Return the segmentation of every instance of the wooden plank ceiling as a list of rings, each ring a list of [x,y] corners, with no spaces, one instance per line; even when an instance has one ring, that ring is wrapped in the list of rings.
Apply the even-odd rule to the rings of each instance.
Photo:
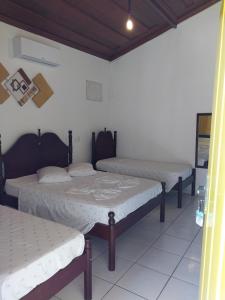
[[[176,28],[178,24],[184,20],[205,9],[220,0],[132,0],[131,5],[131,12],[134,23],[134,28],[131,32],[127,31],[125,26],[128,15],[128,0],[0,0],[0,20],[7,23],[48,38],[107,60],[111,61],[172,28]]]

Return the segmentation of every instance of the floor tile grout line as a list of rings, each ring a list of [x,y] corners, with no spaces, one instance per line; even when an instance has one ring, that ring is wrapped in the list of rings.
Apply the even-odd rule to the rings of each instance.
[[[159,273],[160,275],[164,275],[168,277],[169,276],[171,275],[169,274],[167,274],[160,271],[156,270],[151,267],[145,266],[139,263],[135,263],[138,265],[144,268],[155,272],[155,273]]]
[[[139,294],[129,290],[125,288],[118,285],[115,285],[115,286],[120,288],[135,295],[141,298],[141,299],[148,300],[148,298],[146,298],[140,295]]]
[[[195,238],[197,237],[198,233],[197,233],[193,239],[189,246],[181,257],[181,258],[177,264],[174,270],[170,276],[167,282],[161,291],[156,300],[158,300],[163,291],[168,283],[171,279],[172,278],[176,278],[174,279],[180,280],[179,278],[173,277],[173,275],[177,269],[184,257],[188,250],[191,246]],[[192,285],[197,286],[193,284],[184,280],[181,280],[181,281],[192,284]]]
[[[157,270],[152,267],[146,266],[138,262],[135,263],[138,264],[140,266],[144,267],[144,268],[152,270],[159,273],[163,275],[170,276],[170,274],[164,273],[161,271]],[[167,253],[168,254],[173,254],[175,256],[179,257],[178,263],[176,265],[180,263],[180,260],[181,256],[179,255],[177,255],[171,252],[169,252],[162,250],[162,251]],[[162,249],[155,248],[155,249],[160,250]]]
[[[132,264],[120,278],[114,283],[111,282],[101,278],[94,274],[92,275],[99,279],[112,285],[110,289],[103,295],[101,299],[105,299],[104,298],[114,287],[118,287],[128,292],[141,298],[141,299],[145,299],[147,300],[148,299],[127,289],[116,284],[129,272],[129,270],[136,264],[140,265],[145,268],[166,276],[170,276],[169,277],[167,281],[161,291],[157,299],[159,298],[162,292],[165,288],[171,278],[175,278],[176,279],[192,285],[197,286],[194,284],[186,281],[175,277],[173,277],[173,275],[181,262],[192,245],[198,234],[199,234],[200,230],[196,233],[192,241],[188,241],[184,239],[180,238],[178,238],[186,241],[190,243],[186,250],[177,264],[176,268],[175,269],[172,273],[171,275],[166,274],[148,267],[142,265],[137,262],[146,254],[146,252],[153,248],[157,249],[159,248],[154,247],[154,245],[161,236],[165,233],[170,236],[173,236],[169,234],[167,234],[166,232],[187,210],[192,204],[191,200],[177,216],[170,222],[168,221],[169,222],[168,226],[160,231],[158,237],[154,239],[154,240],[146,249],[140,257],[139,257],[134,261],[127,259],[126,260],[133,262]],[[103,255],[103,254],[107,251],[103,250],[93,259],[93,261]],[[179,257],[181,256],[179,255],[165,250],[161,250],[170,253]],[[54,296],[57,300],[62,300],[59,296]],[[197,262],[196,261],[190,258],[186,258],[195,262]]]
[[[181,257],[182,256],[178,254],[170,251],[158,248],[154,246],[152,248],[159,250],[163,252],[166,252],[167,254],[171,254],[175,256]]]
[[[200,287],[197,285],[182,279],[175,277],[171,277],[174,279],[178,280],[179,281],[183,281],[181,282],[186,283],[193,286],[194,287],[198,287],[196,288]]]
[[[103,279],[103,281],[104,280],[114,285],[116,285],[117,282],[121,279],[122,279],[125,274],[136,264],[137,260],[133,261],[132,261],[128,259],[122,258],[124,260],[126,260],[132,263],[129,267],[125,272],[125,273],[120,276],[119,279],[114,282],[110,282],[110,281]],[[92,274],[95,276],[99,278],[99,280],[100,278],[101,280],[102,278],[95,274]],[[121,259],[121,258],[122,257],[116,256],[117,257]]]
[[[156,300],[158,300],[161,295],[163,291],[167,285],[171,278],[170,276],[162,288],[159,294],[156,298]]]
[[[103,300],[106,295],[112,290],[115,285],[113,284],[111,288],[101,297],[101,300]]]
[[[103,296],[105,297],[107,293],[111,290],[113,290],[111,289],[115,286],[117,286],[118,281],[122,279],[129,270],[134,266],[136,262],[133,262],[132,264],[127,270],[124,274],[122,274],[120,278],[116,281],[114,283],[110,282],[109,283],[113,284],[112,288]],[[101,279],[103,278],[96,276],[100,279]],[[132,292],[128,290],[128,291],[132,293]]]
[[[166,234],[166,232],[169,228],[169,227],[173,225],[180,215],[184,212],[186,208],[177,216],[176,217],[171,223],[168,227],[168,228],[164,230],[166,231],[163,231],[160,233],[158,238],[156,238],[156,239],[150,247],[149,249],[150,251],[150,248],[154,247],[154,243],[155,245],[156,243],[160,238],[163,234]],[[187,205],[188,208],[190,204],[191,206],[191,202],[189,205]],[[165,212],[165,216],[166,218],[166,214]],[[142,257],[141,255],[140,259]],[[177,209],[179,209],[178,207]]]
[[[115,284],[111,282],[98,276],[94,274],[93,273],[92,277],[95,277],[103,281],[112,285],[113,285]]]
[[[183,240],[184,241],[191,243],[192,242],[192,238],[191,240],[188,240],[184,238],[178,237],[169,233],[165,233],[168,235],[171,237],[172,237]],[[197,235],[199,232],[198,230]]]
[[[199,233],[197,233],[190,243],[189,247],[187,247],[186,251],[184,253],[181,257],[181,258],[177,264],[174,270],[165,284],[161,290],[157,298],[155,299],[158,300],[160,296],[165,289],[165,287],[166,287],[168,283],[171,279],[175,271],[177,270],[178,266],[181,262],[184,257],[184,256],[190,247],[194,240],[198,234]],[[192,203],[190,201],[190,204],[185,207],[185,209],[177,216],[169,227],[173,225],[175,222],[186,210],[187,209],[191,206]],[[195,197],[192,198],[194,198],[193,201],[195,201]]]
[[[159,233],[159,237],[157,237],[153,243],[147,248],[141,256],[134,261],[131,262],[133,262],[129,268],[126,271],[118,280],[113,283],[109,281],[105,280],[106,282],[113,284],[112,288],[104,295],[102,299],[111,291],[114,286],[117,286],[121,288],[123,288],[116,284],[124,277],[135,264],[136,264],[140,265],[137,263],[150,249],[154,247],[154,245],[160,238],[169,228],[171,226],[175,223],[175,222],[186,210],[192,204],[190,200],[190,202],[175,218],[169,225],[166,229]],[[168,282],[172,277],[172,276],[183,258],[184,254],[179,261],[174,271],[168,279],[164,286],[163,287],[158,297],[156,298],[158,299]],[[134,294],[143,298],[144,299],[143,297],[128,290],[126,290]],[[160,273],[158,274],[166,275],[166,274],[158,272],[159,271],[154,270],[154,271]],[[100,277],[94,274],[93,275],[100,279],[104,280]],[[196,235],[190,243],[192,244],[193,240],[194,240],[198,233]],[[101,255],[107,251],[103,251],[99,256]],[[185,254],[187,250],[183,253]],[[189,249],[189,248],[190,247],[186,248]],[[172,254],[174,254],[173,252]],[[126,260],[128,260],[127,258]],[[147,269],[149,269],[148,267]],[[167,276],[169,276],[168,274]],[[194,199],[193,200],[194,202]]]
[[[95,274],[94,275],[94,276],[101,280],[102,280],[110,284],[114,285],[115,283],[108,280],[104,279],[101,277]]]
[[[122,279],[127,273],[138,261],[140,259],[144,256],[147,252],[148,251],[152,248],[155,243],[160,237],[163,233],[160,233],[158,238],[156,238],[154,242],[145,250],[147,251],[144,251],[144,253],[134,261],[132,261],[133,263],[127,270],[115,283],[115,284],[119,283],[117,282]]]
[[[127,273],[138,261],[139,260],[144,256],[147,252],[148,251],[152,248],[153,248],[155,243],[160,239],[161,235],[165,234],[164,233],[163,231],[162,233],[160,233],[158,238],[154,239],[156,240],[152,243],[152,245],[147,248],[145,252],[144,250],[144,253],[136,260],[134,262],[130,267],[120,278],[120,279],[117,280],[115,284],[117,284],[119,280],[121,280]],[[183,212],[186,208],[174,219],[175,220],[171,223],[174,223],[177,219]],[[187,206],[188,208],[191,204],[190,202],[189,206],[188,204]]]
[[[173,276],[172,278],[183,282],[191,285],[195,287],[199,288],[199,285],[195,284],[183,279],[181,279],[177,277],[175,277]]]
[[[118,285],[114,284],[110,290],[100,299],[103,300],[106,295],[115,287],[121,288],[122,289],[134,295],[139,297],[144,300],[148,300],[148,299],[136,293],[134,293],[134,292],[127,289]]]
[[[144,256],[147,252],[148,251],[153,247],[156,242],[161,236],[162,235],[165,233],[163,232],[161,233],[160,233],[158,238],[156,238],[156,239],[152,245],[143,253],[144,254],[140,256],[130,267],[115,283],[116,286],[117,284],[128,272],[137,262],[140,259]],[[177,219],[186,209],[186,207],[174,220],[172,223],[174,223]],[[169,277],[167,282],[166,282],[164,287],[162,289],[160,293],[160,295],[162,291],[165,287],[167,283],[170,279],[172,277]],[[190,203],[190,204],[186,206],[188,207],[192,204]],[[157,272],[161,274],[163,273]],[[179,260],[178,265],[180,262]],[[165,275],[164,273],[163,275]]]
[[[172,277],[172,275],[174,272],[172,272],[171,276],[170,276],[161,290],[159,294],[156,299],[157,300],[158,300],[163,291]],[[191,202],[188,206],[187,204],[187,208],[186,208],[177,216],[169,227],[168,226],[168,230],[170,226],[173,226],[171,225],[175,223],[175,222],[182,214],[191,204]],[[178,268],[177,267],[180,263],[182,259],[182,256],[181,258],[176,266],[174,271]],[[194,202],[194,199],[193,200]],[[186,254],[186,251],[185,252]]]
[[[160,274],[169,276],[168,280],[167,281],[161,291],[157,298],[158,299],[162,293],[166,286],[170,280],[172,278],[176,278],[174,279],[180,280],[186,283],[192,284],[194,286],[198,286],[194,284],[189,282],[172,276],[176,270],[178,266],[185,257],[185,255],[193,243],[200,231],[200,229],[195,235],[191,241],[189,241],[182,239],[183,240],[187,242],[189,242],[189,244],[186,250],[185,250],[183,255],[178,255],[172,252],[170,252],[165,250],[159,249],[161,250],[167,252],[165,253],[173,254],[179,257],[181,257],[180,258],[174,270],[171,274],[171,275],[163,273],[157,270],[155,270],[152,268],[144,266],[139,263],[137,263],[137,264],[154,271],[160,273]],[[176,219],[171,223],[174,223],[177,219],[185,210],[180,214],[180,215],[176,217]],[[152,245],[152,247],[150,248],[160,249]],[[190,259],[191,260],[195,262],[197,261]],[[178,238],[176,239],[180,239],[182,238]],[[188,204],[187,209],[189,206]],[[168,235],[170,236],[169,233]],[[191,206],[191,203],[190,204]]]

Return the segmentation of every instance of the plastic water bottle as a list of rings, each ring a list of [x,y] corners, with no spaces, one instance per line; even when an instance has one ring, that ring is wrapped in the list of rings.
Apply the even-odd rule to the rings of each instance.
[[[205,186],[199,186],[197,190],[198,204],[198,209],[196,211],[196,223],[200,226],[202,227],[204,222],[204,216],[205,202],[205,198],[206,190]]]

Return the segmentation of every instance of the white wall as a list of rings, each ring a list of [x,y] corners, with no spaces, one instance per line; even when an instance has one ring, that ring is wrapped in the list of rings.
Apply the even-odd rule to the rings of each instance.
[[[177,29],[171,30],[127,54],[110,64],[103,60],[5,24],[0,22],[0,60],[11,74],[21,66],[31,78],[40,71],[48,81],[56,94],[39,110],[31,100],[21,108],[12,97],[0,106],[0,130],[2,134],[3,146],[3,152],[11,145],[20,134],[30,131],[36,132],[37,128],[56,131],[66,142],[68,129],[72,129],[74,136],[74,159],[79,160],[90,160],[90,135],[92,130],[97,130],[106,126],[113,129],[118,130],[118,155],[122,156],[146,159],[187,162],[194,164],[195,150],[195,136],[196,112],[211,112],[212,102],[219,9],[220,4],[216,4],[210,8],[178,25]],[[60,47],[62,56],[62,64],[58,69],[18,59],[12,57],[11,40],[15,35],[20,35],[43,41],[48,44]],[[100,103],[85,100],[85,79],[98,81],[103,83],[104,102]],[[206,171],[198,169],[198,182],[204,183]]]
[[[30,132],[37,132],[38,127],[44,131],[48,130],[57,132],[65,142],[67,139],[67,130],[72,128],[74,137],[74,159],[83,160],[88,160],[90,155],[90,145],[91,131],[99,129],[106,124],[106,116],[108,105],[109,65],[109,63],[103,60],[68,47],[40,37],[0,22],[0,61],[6,67],[11,75],[21,66],[30,78],[34,77],[38,72],[42,73],[54,91],[53,97],[40,109],[30,100],[22,107],[19,106],[14,98],[10,97],[3,105],[0,105],[0,133],[2,134],[3,152],[14,142],[17,137],[23,133]],[[48,44],[56,46],[61,49],[61,59],[62,63],[60,67],[55,68],[34,63],[12,57],[12,51],[11,46],[12,38],[17,35],[21,35],[39,41],[43,41]],[[86,79],[98,81],[103,83],[103,97],[104,101],[100,103],[85,100],[86,86],[85,88]]]
[[[109,127],[118,130],[118,155],[136,158],[183,162],[188,162],[194,165],[195,153],[196,112],[210,112],[212,105],[217,39],[217,35],[220,5],[218,4],[179,24],[177,29],[172,29],[159,37],[130,52],[111,64],[110,113]],[[198,170],[198,183],[204,183],[206,170]]]

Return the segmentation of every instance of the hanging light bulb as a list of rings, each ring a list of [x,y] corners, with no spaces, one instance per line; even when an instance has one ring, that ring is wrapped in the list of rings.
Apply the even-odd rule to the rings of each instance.
[[[127,20],[126,25],[127,30],[131,31],[133,28],[133,22],[131,18],[130,19],[130,15]]]
[[[134,25],[133,26],[133,22],[131,18],[131,0],[128,0],[128,18],[126,24],[126,26],[127,30],[131,31],[132,30]]]

